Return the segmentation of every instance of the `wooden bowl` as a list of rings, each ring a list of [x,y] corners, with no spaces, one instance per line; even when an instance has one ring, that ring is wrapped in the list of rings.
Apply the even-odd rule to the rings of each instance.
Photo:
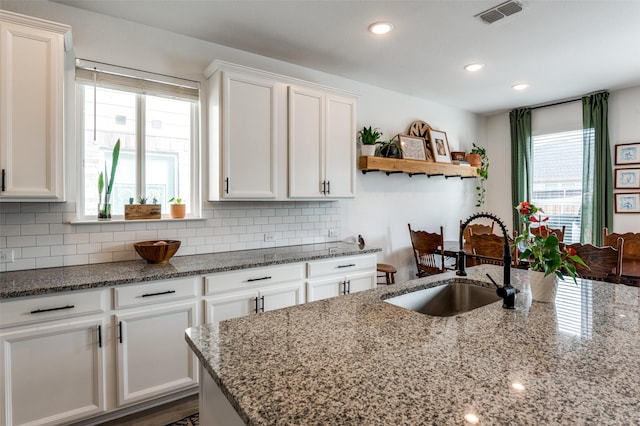
[[[146,241],[134,243],[134,247],[137,253],[149,263],[154,264],[168,263],[169,259],[176,253],[180,246],[181,242],[177,240],[155,240],[153,241]]]

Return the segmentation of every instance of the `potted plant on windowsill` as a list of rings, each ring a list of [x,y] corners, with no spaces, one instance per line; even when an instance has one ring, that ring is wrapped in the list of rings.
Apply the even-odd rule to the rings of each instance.
[[[157,219],[161,219],[161,205],[157,204],[157,200],[154,196],[152,199],[152,204],[147,203],[149,197],[139,196],[139,204],[131,204],[125,205],[125,220],[136,220]]]
[[[120,147],[120,139],[118,139],[113,149],[110,176],[108,175],[106,161],[105,159],[105,170],[98,175],[98,189],[99,193],[98,206],[98,220],[111,220],[111,195],[117,166],[119,157]],[[104,200],[102,200],[102,191],[105,190]]]
[[[361,143],[361,152],[362,156],[375,156],[376,146],[378,141],[382,136],[382,132],[377,128],[373,128],[370,126],[368,128],[363,126],[363,129],[359,131],[358,136]]]
[[[173,197],[169,200],[170,206],[170,212],[171,218],[178,219],[184,218],[186,215],[186,205],[182,203],[182,199],[180,198]]]

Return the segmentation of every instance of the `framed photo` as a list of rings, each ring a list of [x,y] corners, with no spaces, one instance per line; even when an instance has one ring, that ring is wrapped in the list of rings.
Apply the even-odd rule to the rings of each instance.
[[[615,193],[615,213],[640,213],[640,192],[636,193]]]
[[[636,143],[622,144],[615,145],[615,165],[623,165],[640,164],[640,142]]]
[[[421,160],[426,160],[425,146],[425,142],[423,138],[415,136],[405,135],[398,135],[399,144],[401,148],[402,152],[402,159]]]
[[[435,162],[451,163],[450,152],[446,132],[430,129],[429,130],[429,135],[430,145],[435,158]]]
[[[626,169],[615,169],[615,189],[640,189],[640,168],[630,168]]]

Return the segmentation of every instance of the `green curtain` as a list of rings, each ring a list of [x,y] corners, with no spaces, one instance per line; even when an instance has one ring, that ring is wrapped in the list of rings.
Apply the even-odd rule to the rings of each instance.
[[[531,136],[531,108],[521,108],[512,110],[509,115],[510,119],[511,137],[511,158],[512,180],[512,206],[516,207],[520,201],[530,201],[532,193],[532,186],[531,181],[532,177],[531,152],[532,143]],[[521,217],[514,208],[512,211],[513,229],[520,232],[521,226]]]
[[[608,101],[609,93],[605,91],[582,97],[583,117],[583,138],[584,142],[583,163],[583,191],[581,215],[581,242],[593,244],[599,246],[603,244],[603,227],[613,228],[613,179],[610,146],[608,131]]]

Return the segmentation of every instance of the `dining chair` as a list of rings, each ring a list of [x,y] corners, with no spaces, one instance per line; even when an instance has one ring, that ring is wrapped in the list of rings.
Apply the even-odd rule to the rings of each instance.
[[[428,275],[437,274],[445,272],[445,264],[443,256],[441,254],[444,249],[444,238],[443,227],[440,225],[440,233],[432,233],[421,230],[413,230],[410,224],[408,224],[413,251],[418,271],[416,275],[421,278]]]
[[[495,222],[491,222],[491,225],[484,224],[480,224],[476,223],[467,225],[463,232],[463,238],[465,242],[470,243],[471,232],[477,235],[484,234],[493,234],[494,230]],[[462,226],[462,219],[460,222],[460,226]]]
[[[542,227],[530,228],[531,233],[538,236],[546,237],[553,234],[558,238],[559,242],[563,242],[565,234],[566,227],[564,224],[561,228],[556,228]]]
[[[624,249],[622,261],[623,275],[621,278],[621,282],[628,285],[636,286],[640,286],[640,233],[627,232],[622,234],[618,233],[608,233],[606,226],[603,230],[603,239],[604,245],[614,245],[618,238],[622,238],[624,241]]]
[[[470,231],[470,242],[473,254],[476,255],[475,259],[478,264],[484,264],[503,265],[504,253],[504,238],[492,233],[486,234],[475,234],[473,230]]]
[[[609,282],[620,283],[622,270],[622,261],[625,242],[622,238],[618,238],[614,246],[606,245],[608,246],[598,247],[591,244],[574,243],[566,246],[569,249],[574,249],[579,257],[583,260],[587,267],[574,263],[577,275],[582,278],[605,281]]]

